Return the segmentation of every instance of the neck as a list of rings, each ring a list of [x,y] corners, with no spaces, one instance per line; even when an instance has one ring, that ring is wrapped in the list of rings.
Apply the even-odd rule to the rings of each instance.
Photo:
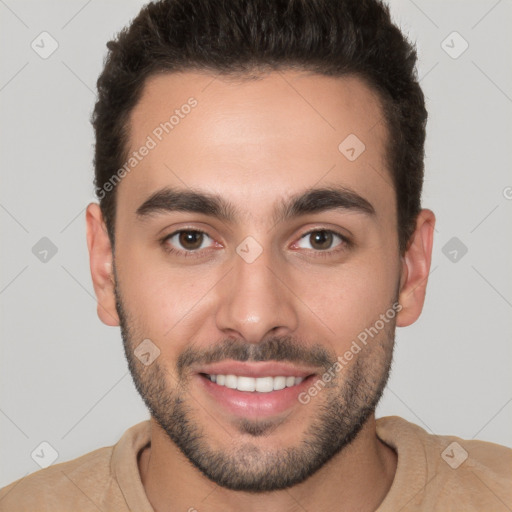
[[[375,511],[390,489],[396,469],[397,457],[394,451],[377,438],[374,414],[367,421],[355,440],[304,482],[284,490],[262,493],[250,493],[225,489],[212,482],[193,466],[155,421],[151,418],[151,444],[139,456],[139,471],[148,498],[156,512],[162,512],[171,506],[176,510],[220,512],[234,512],[242,509],[248,512],[280,512],[284,510],[291,512],[307,510],[311,512],[332,509],[342,512],[350,510]]]

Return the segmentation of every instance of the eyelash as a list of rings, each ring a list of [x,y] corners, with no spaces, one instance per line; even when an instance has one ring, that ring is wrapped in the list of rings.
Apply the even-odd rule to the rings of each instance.
[[[332,233],[340,238],[341,242],[337,249],[330,249],[322,251],[321,250],[313,251],[315,253],[315,257],[329,257],[342,251],[352,248],[353,244],[352,241],[345,236],[335,230],[315,228],[304,233],[303,233],[299,239],[301,239],[313,233],[320,232]],[[183,251],[175,249],[167,244],[168,240],[177,234],[185,232],[198,233],[209,236],[207,232],[199,229],[181,229],[167,235],[160,240],[160,242],[163,248],[167,253],[184,257],[201,257],[205,250]]]

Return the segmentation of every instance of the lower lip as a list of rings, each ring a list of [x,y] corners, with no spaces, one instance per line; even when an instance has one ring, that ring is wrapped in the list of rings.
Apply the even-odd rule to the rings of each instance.
[[[299,384],[279,390],[264,393],[260,392],[250,392],[233,389],[213,383],[209,378],[203,375],[198,375],[200,383],[204,388],[214,399],[218,403],[229,412],[237,416],[242,416],[248,418],[257,418],[268,417],[282,413],[294,406],[300,403],[298,399],[299,394],[307,389],[315,375],[308,376]]]

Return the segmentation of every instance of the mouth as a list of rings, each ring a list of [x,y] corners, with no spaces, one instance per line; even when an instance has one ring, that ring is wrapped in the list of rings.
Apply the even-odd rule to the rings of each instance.
[[[300,393],[310,386],[318,372],[311,368],[298,367],[278,362],[257,362],[253,363],[231,362],[223,362],[210,365],[201,369],[196,374],[200,386],[216,410],[220,408],[232,415],[249,419],[266,418],[280,414],[300,405],[298,398]]]
[[[257,378],[239,375],[225,374],[212,375],[206,374],[202,374],[212,382],[220,386],[224,386],[231,389],[235,389],[239,391],[252,392],[267,393],[280,390],[298,385],[304,380],[304,377],[288,376],[278,376],[274,377],[270,376],[258,377]]]

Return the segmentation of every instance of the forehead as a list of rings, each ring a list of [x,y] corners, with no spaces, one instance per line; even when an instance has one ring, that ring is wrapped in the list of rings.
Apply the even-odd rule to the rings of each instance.
[[[387,133],[379,98],[363,81],[355,77],[334,78],[294,71],[281,71],[268,74],[256,79],[243,79],[196,72],[162,74],[148,79],[140,99],[130,115],[128,151],[134,165],[127,165],[128,172],[120,184],[118,206],[129,203],[133,210],[151,194],[164,186],[176,186],[208,191],[241,202],[248,207],[258,206],[261,212],[278,197],[283,197],[316,185],[337,184],[353,189],[381,209],[394,213],[394,194],[385,159]]]

